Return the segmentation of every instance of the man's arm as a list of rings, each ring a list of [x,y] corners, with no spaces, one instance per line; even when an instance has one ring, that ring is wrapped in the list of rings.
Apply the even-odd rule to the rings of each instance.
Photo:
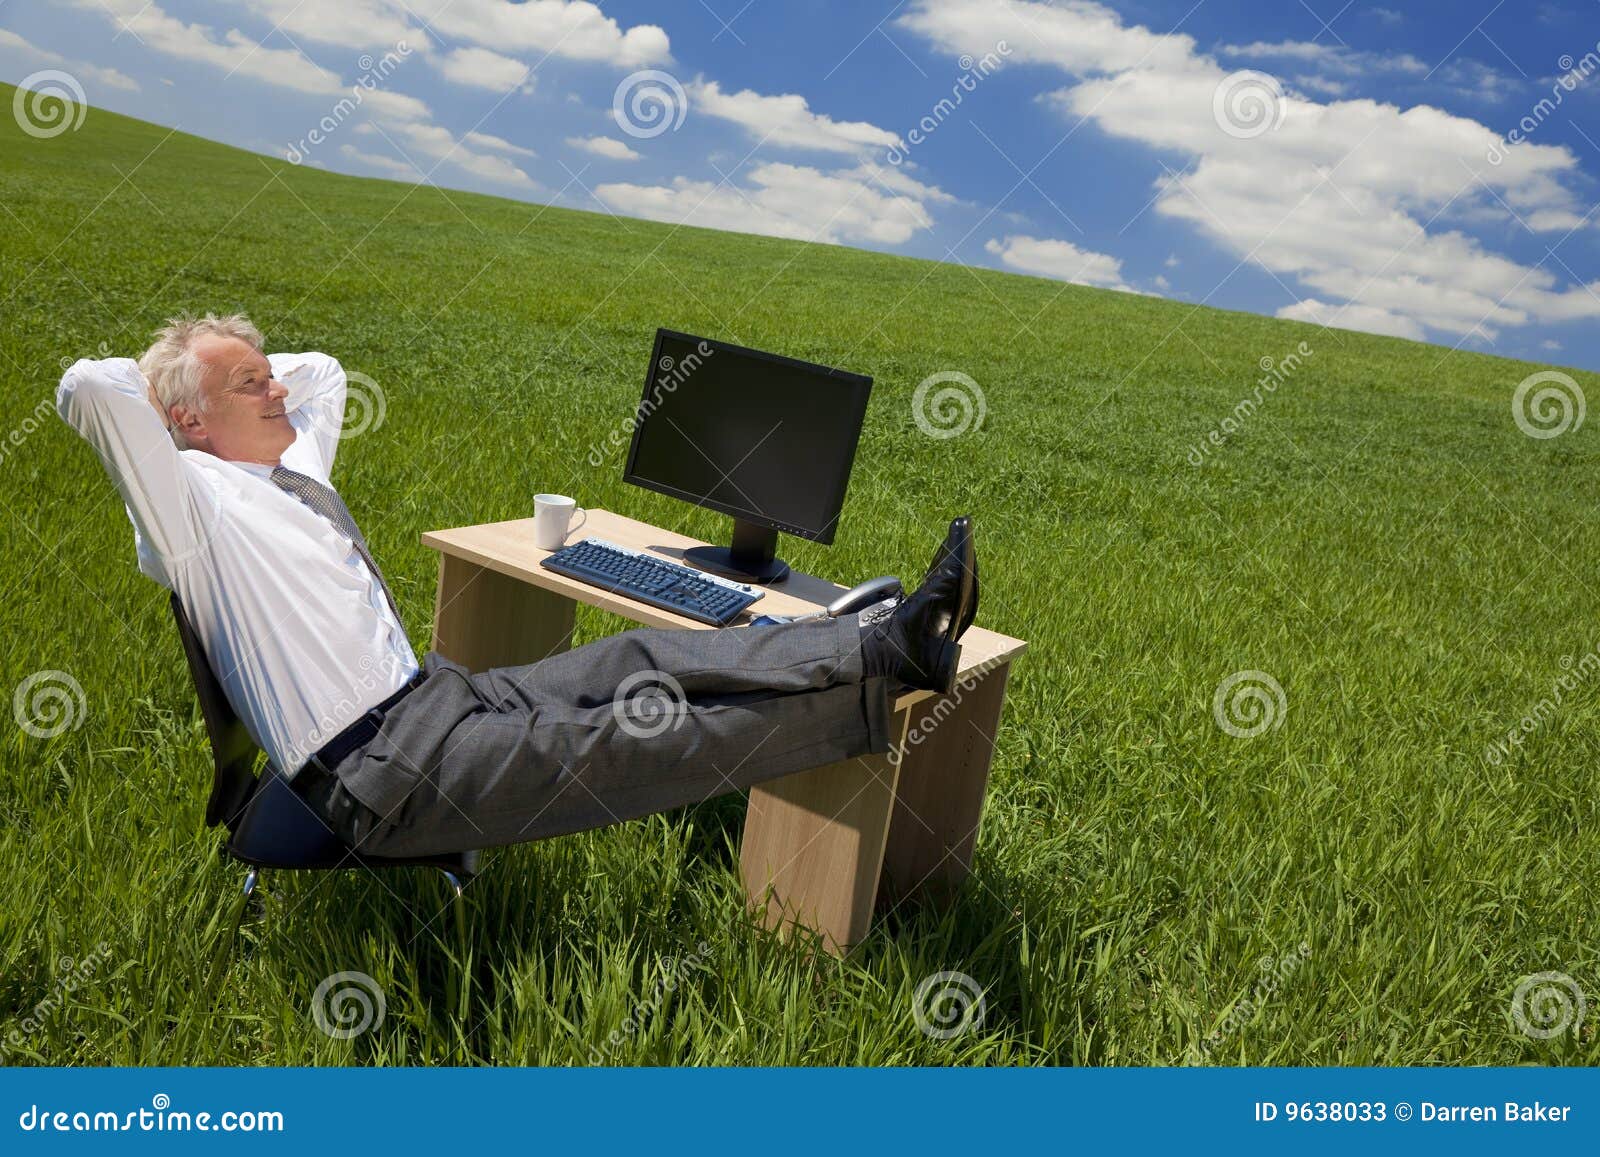
[[[300,435],[284,462],[297,469],[309,464],[305,455],[310,455],[325,481],[329,477],[340,439],[347,391],[346,374],[337,360],[323,353],[310,352],[298,354],[271,354],[269,359],[274,375],[289,391],[285,406],[290,422]]]
[[[92,445],[119,491],[138,534],[154,558],[141,557],[141,566],[155,579],[171,587],[172,567],[192,557],[205,543],[196,529],[201,525],[179,455],[149,384],[131,358],[114,358],[102,360],[81,359],[66,371],[56,392],[57,413]],[[145,563],[153,562],[160,573],[152,573]]]

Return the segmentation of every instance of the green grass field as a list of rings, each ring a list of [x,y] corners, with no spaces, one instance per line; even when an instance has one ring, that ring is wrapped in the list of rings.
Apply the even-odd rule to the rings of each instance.
[[[81,130],[38,141],[0,117],[0,532],[5,694],[39,671],[67,671],[84,691],[76,726],[40,740],[9,720],[0,759],[0,1038],[7,1063],[86,1064],[768,1064],[1600,1063],[1600,884],[1596,648],[1600,423],[1532,439],[1512,421],[1512,391],[1538,367],[1471,353],[877,253],[667,226],[312,171],[91,109]],[[418,647],[428,640],[437,562],[418,540],[425,529],[525,516],[538,489],[714,538],[727,521],[621,483],[621,451],[602,449],[637,401],[653,330],[661,324],[862,371],[877,380],[839,537],[831,548],[785,540],[792,562],[831,576],[920,575],[949,515],[975,512],[985,580],[982,623],[1032,642],[1014,671],[973,878],[952,906],[896,909],[848,959],[820,959],[745,922],[735,861],[744,808],[738,796],[598,832],[488,853],[458,934],[442,882],[429,873],[270,874],[212,995],[203,990],[243,873],[202,823],[210,756],[162,590],[135,572],[131,526],[95,458],[51,408],[63,361],[103,352],[135,356],[164,317],[181,310],[248,310],[278,350],[323,349],[382,386],[384,423],[345,443],[335,478],[384,565]],[[387,998],[383,1026],[348,1041],[321,1033],[309,1015],[316,986],[347,969],[369,973]],[[1550,1040],[1524,1034],[1510,1016],[1519,981],[1539,972],[1565,973],[1588,994],[1587,1019]],[[946,440],[925,435],[912,412],[916,385],[939,370],[968,373],[985,396],[983,425]],[[912,1003],[920,980],[948,969],[983,986],[983,1023],[947,1040],[920,1031]],[[1270,673],[1285,693],[1277,725],[1250,739],[1228,734],[1212,713],[1217,686],[1241,670]],[[1303,341],[1311,352],[1198,467],[1190,454]],[[1485,750],[1527,715],[1537,722],[1496,764]],[[581,640],[614,632],[620,620],[582,611]],[[1572,374],[1600,399],[1600,376]]]

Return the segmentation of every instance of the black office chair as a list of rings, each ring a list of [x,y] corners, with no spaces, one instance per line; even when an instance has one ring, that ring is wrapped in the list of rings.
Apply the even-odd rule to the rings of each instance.
[[[178,597],[172,593],[171,607],[198,697],[215,763],[213,785],[206,811],[207,826],[222,824],[228,829],[227,853],[249,866],[241,899],[248,901],[264,868],[319,870],[421,866],[435,868],[444,874],[454,891],[458,909],[464,886],[477,873],[478,851],[418,857],[382,857],[361,855],[349,849],[291,788],[276,768],[269,766],[258,776],[254,771],[258,748],[230,706]]]

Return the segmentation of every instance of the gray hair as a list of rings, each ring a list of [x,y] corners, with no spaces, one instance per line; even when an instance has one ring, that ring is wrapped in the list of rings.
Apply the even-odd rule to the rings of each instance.
[[[165,414],[176,404],[199,412],[205,409],[201,387],[205,366],[193,353],[192,346],[197,339],[206,336],[232,337],[245,341],[258,351],[263,347],[262,334],[243,313],[219,317],[208,313],[202,317],[182,315],[169,319],[166,325],[154,332],[155,341],[138,360],[139,368],[153,388]],[[188,441],[176,425],[170,425],[171,437],[180,450],[189,448]]]

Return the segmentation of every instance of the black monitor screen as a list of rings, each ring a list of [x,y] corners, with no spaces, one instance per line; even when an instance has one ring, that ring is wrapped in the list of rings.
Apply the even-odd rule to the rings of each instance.
[[[830,544],[843,502],[871,387],[871,378],[664,330],[658,332],[624,477],[626,481],[814,541]]]

